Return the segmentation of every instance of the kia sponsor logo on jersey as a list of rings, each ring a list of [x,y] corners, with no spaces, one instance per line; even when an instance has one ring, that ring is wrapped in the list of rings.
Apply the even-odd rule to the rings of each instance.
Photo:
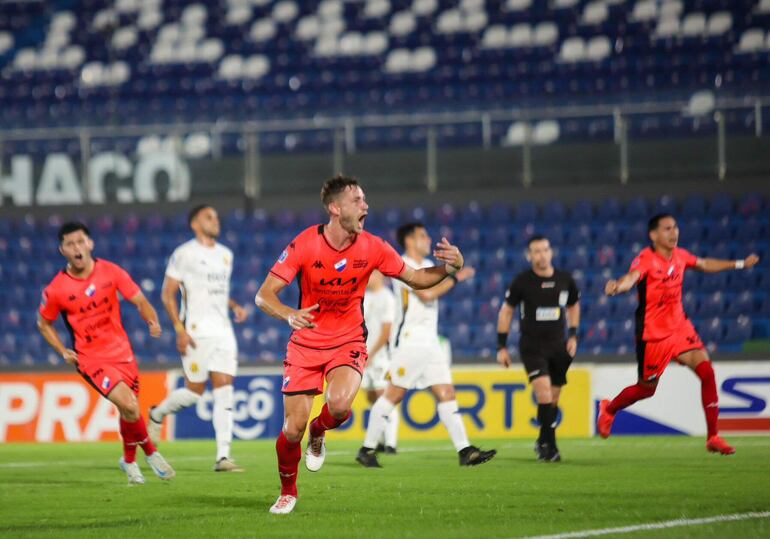
[[[283,400],[281,391],[283,380],[281,374],[271,374],[267,375],[244,375],[236,377],[234,383],[233,432],[235,439],[250,440],[265,438],[275,438],[280,432],[283,422]],[[190,439],[215,438],[212,424],[214,399],[211,391],[207,390],[198,401],[196,406],[178,412],[174,420],[173,435],[175,439]],[[184,387],[184,379],[181,371],[174,371],[168,376],[175,376],[176,380],[173,387]]]

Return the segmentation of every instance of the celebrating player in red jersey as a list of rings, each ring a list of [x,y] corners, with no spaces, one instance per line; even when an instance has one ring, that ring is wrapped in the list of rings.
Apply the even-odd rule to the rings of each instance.
[[[135,305],[148,325],[151,336],[158,337],[161,333],[157,313],[125,270],[110,262],[91,257],[94,245],[87,227],[81,223],[66,223],[59,230],[60,251],[67,261],[67,267],[58,273],[44,291],[39,311],[38,328],[45,339],[68,364],[75,365],[81,376],[98,392],[116,405],[120,414],[120,432],[123,439],[124,454],[119,466],[128,476],[129,484],[144,484],[144,478],[135,458],[137,446],[141,446],[154,473],[164,480],[171,480],[176,473],[156,449],[148,436],[137,398],[139,393],[139,373],[135,357],[121,320],[118,293]],[[72,348],[66,348],[53,325],[60,312],[72,339]]]
[[[649,235],[653,245],[643,250],[632,263],[629,272],[618,280],[611,280],[606,283],[605,291],[608,296],[624,293],[637,286],[639,304],[636,313],[636,347],[638,366],[638,383],[626,388],[611,401],[601,400],[596,430],[606,439],[610,434],[615,415],[619,411],[642,399],[651,397],[655,392],[659,379],[672,359],[691,368],[701,381],[702,402],[707,424],[707,451],[729,455],[736,451],[718,435],[717,423],[719,411],[715,376],[708,354],[694,327],[686,315],[682,303],[682,287],[685,270],[692,268],[707,273],[754,267],[759,259],[753,254],[743,260],[731,261],[697,257],[678,247],[679,229],[674,218],[668,214],[658,214],[649,221]]]
[[[321,394],[327,379],[326,400],[319,416],[311,422],[305,465],[311,471],[318,471],[323,464],[326,452],[324,439],[325,431],[341,426],[349,417],[351,405],[358,391],[362,373],[367,363],[366,330],[363,314],[363,299],[370,273],[376,269],[387,276],[399,279],[416,289],[431,288],[463,267],[462,253],[444,238],[435,248],[434,257],[441,262],[439,266],[417,270],[406,265],[400,255],[384,240],[363,230],[368,210],[363,191],[356,180],[338,175],[325,183],[321,191],[322,203],[330,217],[328,224],[310,227],[298,235],[282,253],[254,299],[258,307],[270,316],[286,321],[293,329],[284,363],[283,387],[285,414],[284,426],[276,442],[279,473],[282,485],[281,494],[269,512],[279,514],[291,513],[296,503],[298,465],[301,458],[301,444],[315,395]],[[284,305],[277,294],[297,277],[301,296],[298,310]]]

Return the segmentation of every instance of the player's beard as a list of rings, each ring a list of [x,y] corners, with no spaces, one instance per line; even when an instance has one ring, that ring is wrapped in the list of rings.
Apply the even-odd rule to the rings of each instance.
[[[340,222],[343,229],[347,232],[352,235],[357,234],[363,231],[364,223],[361,219],[362,215],[358,215],[352,216],[341,217]]]
[[[207,230],[205,228],[202,233],[210,239],[215,240],[220,236],[220,230],[217,229],[211,228]]]

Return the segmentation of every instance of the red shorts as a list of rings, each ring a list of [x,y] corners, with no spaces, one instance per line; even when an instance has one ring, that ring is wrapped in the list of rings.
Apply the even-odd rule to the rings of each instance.
[[[705,347],[690,320],[685,320],[683,324],[667,338],[657,341],[637,341],[637,358],[639,379],[646,382],[659,379],[671,361],[686,352],[705,348]]]
[[[78,364],[78,371],[83,378],[103,396],[106,398],[119,382],[124,382],[137,396],[139,393],[139,370],[135,359],[130,362],[110,363],[93,363],[82,366]]]
[[[366,344],[362,342],[349,343],[333,349],[321,350],[306,347],[290,342],[287,347],[287,354],[284,364],[284,376],[282,386],[283,394],[301,393],[318,395],[322,393],[324,388],[324,381],[329,372],[337,367],[346,366],[353,368],[362,376],[368,357]]]

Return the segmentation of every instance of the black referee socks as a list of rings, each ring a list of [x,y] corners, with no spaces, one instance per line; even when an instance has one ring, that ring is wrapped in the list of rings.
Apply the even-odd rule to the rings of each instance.
[[[557,408],[550,404],[538,404],[538,421],[540,424],[540,429],[539,442],[546,443],[553,445],[555,444],[555,432],[554,425],[558,412]]]

